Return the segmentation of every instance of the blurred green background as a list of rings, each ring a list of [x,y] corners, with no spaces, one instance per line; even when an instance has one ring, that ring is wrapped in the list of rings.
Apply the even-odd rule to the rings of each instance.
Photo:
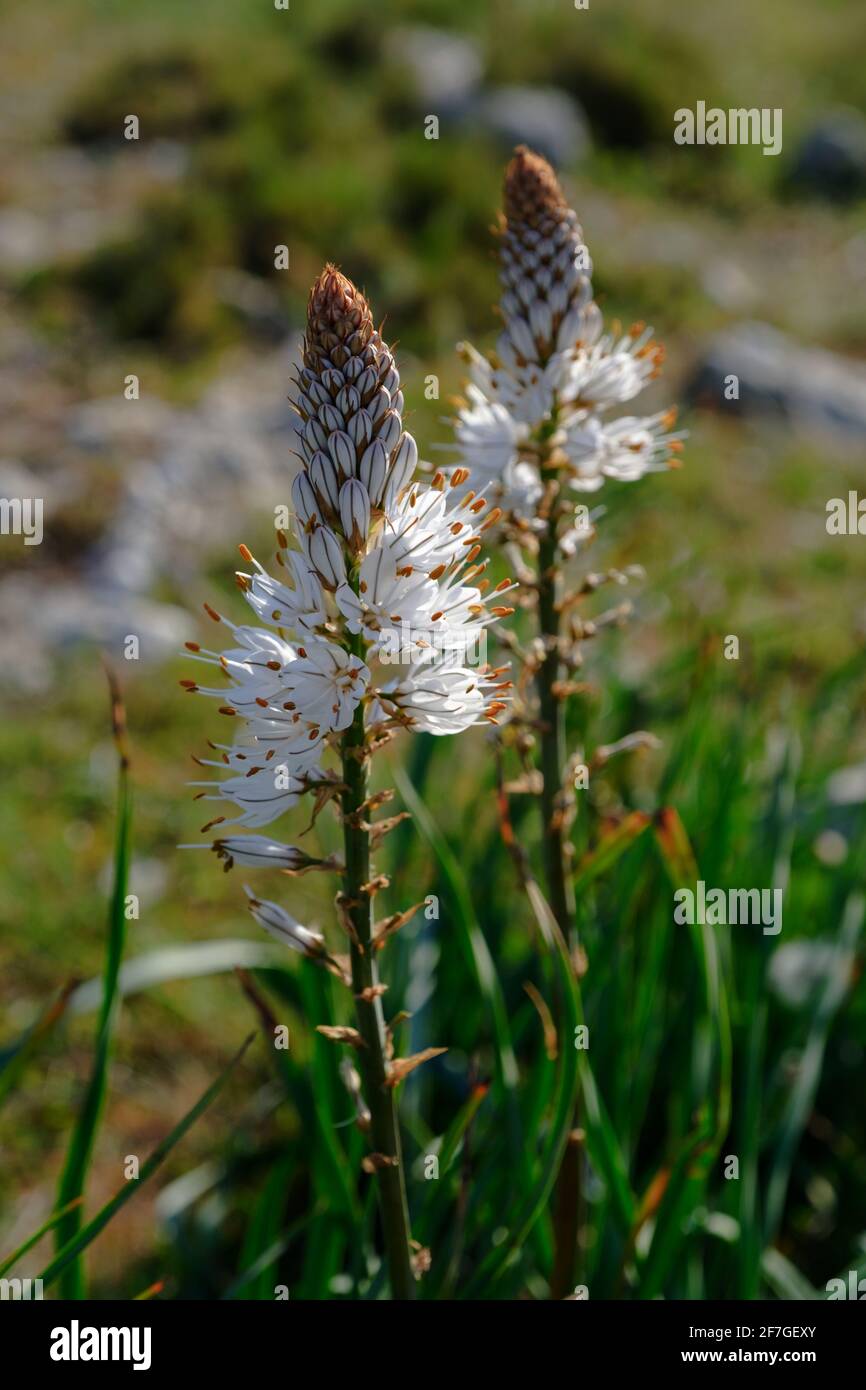
[[[100,973],[113,836],[114,770],[100,646],[120,672],[128,704],[135,796],[133,883],[142,911],[129,925],[128,958],[216,938],[257,939],[243,907],[240,870],[224,877],[209,856],[176,853],[205,819],[184,786],[218,719],[178,689],[182,638],[207,636],[195,615],[205,598],[246,620],[231,577],[239,540],[269,558],[273,507],[289,500],[291,433],[283,405],[308,288],[326,258],[363,285],[398,350],[411,426],[427,459],[449,444],[449,400],[461,387],[456,340],[493,345],[498,290],[492,237],[504,161],[521,138],[555,158],[594,257],[596,294],[608,319],[651,321],[668,348],[668,368],[646,409],[680,398],[690,436],[683,470],[619,490],[609,484],[593,564],[644,565],[631,624],[587,648],[588,695],[572,703],[572,738],[589,749],[643,727],[662,739],[660,751],[615,762],[592,782],[575,831],[577,856],[588,854],[632,811],[678,808],[708,884],[786,887],[784,932],[757,942],[719,932],[734,1043],[731,1117],[705,1182],[656,1242],[653,1208],[630,1246],[599,1172],[584,1171],[581,1267],[592,1296],[789,1296],[866,1261],[866,1154],[862,1103],[866,1028],[855,921],[864,861],[864,538],[827,536],[824,506],[862,480],[866,322],[866,16],[854,0],[672,5],[656,0],[463,4],[245,3],[29,6],[9,0],[1,18],[0,389],[5,423],[0,492],[45,497],[45,543],[0,537],[0,768],[0,1047],[12,1044],[66,981]],[[413,921],[391,948],[389,1010],[411,1009],[411,1044],[451,1049],[403,1086],[414,1225],[433,1250],[430,1295],[461,1294],[516,1205],[514,1172],[533,1176],[554,1072],[524,982],[555,995],[498,835],[489,740],[478,730],[459,742],[419,739],[399,753],[457,859],[455,880],[421,835],[401,828],[381,857],[394,878],[388,909],[439,894],[440,922]],[[365,1242],[358,1242],[323,1181],[317,1127],[350,1119],[333,1050],[311,1031],[335,1004],[293,961],[259,977],[292,1037],[287,1093],[260,1043],[167,1165],[89,1252],[94,1295],[129,1298],[161,1278],[170,1297],[270,1296],[278,1276],[297,1296],[352,1297],[372,1291],[370,1194],[362,1184]],[[724,1110],[703,1065],[708,1027],[699,966],[671,918],[671,889],[648,833],[580,892],[579,923],[590,966],[583,983],[594,1069],[637,1203],[684,1155],[703,1087]],[[146,1155],[222,1067],[255,1018],[231,972],[163,983],[129,996],[121,1015],[107,1111],[87,1189],[89,1209],[120,1186],[125,1155]],[[71,1118],[91,1061],[94,1016],[84,1011],[62,1020],[0,1111],[0,1253],[21,1241],[50,1212]],[[784,149],[674,146],[673,111],[696,104],[783,108]],[[459,872],[497,968],[521,1081],[509,1102],[490,998],[478,985]],[[519,1258],[485,1294],[545,1296],[551,1233],[543,1215]],[[422,1158],[488,1081],[493,1084],[431,1196]],[[299,919],[332,923],[323,885],[306,877],[277,891]],[[514,823],[528,846],[536,833],[531,805],[515,797]],[[359,1154],[349,1127],[332,1129],[354,1175]],[[142,660],[123,660],[127,632],[142,633]],[[741,374],[741,401],[724,400],[725,372]],[[739,1154],[744,1177],[725,1181],[723,1155]],[[724,635],[739,635],[740,660],[723,660]],[[140,140],[122,138],[127,115],[140,118]],[[123,400],[128,375],[139,377],[140,400]],[[289,248],[289,270],[274,269],[277,245]],[[439,115],[439,139],[424,138],[428,115]]]

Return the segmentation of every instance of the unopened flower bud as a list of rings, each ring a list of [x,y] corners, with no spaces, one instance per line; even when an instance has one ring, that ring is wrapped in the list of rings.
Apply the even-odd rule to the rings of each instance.
[[[365,488],[373,506],[377,507],[381,502],[388,470],[388,457],[381,439],[375,439],[367,448],[361,458],[358,470],[358,478]]]
[[[292,498],[296,513],[301,522],[305,526],[320,516],[321,508],[318,500],[306,470],[301,470],[296,476],[292,484]]]
[[[322,405],[318,412],[318,418],[324,428],[329,434],[342,429],[344,425],[344,416],[329,399],[328,402]]]
[[[356,448],[350,436],[342,430],[337,430],[327,439],[327,452],[339,470],[343,478],[348,478],[354,474],[356,463]]]
[[[343,486],[340,493],[340,516],[344,535],[353,551],[358,552],[363,548],[369,531],[371,515],[370,498],[364,486],[356,479],[349,479]]]
[[[327,442],[327,435],[321,424],[316,418],[312,418],[306,424],[303,435],[304,441],[309,454],[318,449],[325,449]]]
[[[391,397],[389,392],[383,388],[379,388],[368,403],[367,409],[371,419],[375,425],[385,414],[391,406]]]
[[[351,419],[348,426],[348,433],[357,450],[365,447],[372,437],[373,425],[370,417],[366,410],[360,409]]]
[[[302,925],[280,906],[274,902],[258,899],[249,887],[245,885],[245,891],[249,899],[249,909],[256,921],[275,938],[292,949],[310,957],[318,957],[325,954],[325,945],[323,936],[318,932]]]
[[[412,435],[408,433],[403,433],[393,454],[391,462],[391,470],[389,479],[395,492],[399,492],[411,479],[416,469],[418,458],[418,451],[416,443]]]
[[[390,409],[384,416],[377,430],[377,436],[382,442],[388,454],[396,447],[402,432],[402,423],[400,415]]]
[[[309,480],[323,506],[333,514],[337,514],[340,482],[336,467],[328,455],[321,451],[316,451],[308,467]]]
[[[334,862],[312,857],[301,849],[274,841],[265,836],[250,834],[216,839],[210,847],[225,864],[226,870],[236,865],[255,868],[261,867],[274,868],[297,874],[312,868],[333,867]]]
[[[334,532],[327,526],[317,526],[307,539],[307,552],[310,563],[324,586],[333,592],[342,583],[346,581],[346,570],[341,546]]]

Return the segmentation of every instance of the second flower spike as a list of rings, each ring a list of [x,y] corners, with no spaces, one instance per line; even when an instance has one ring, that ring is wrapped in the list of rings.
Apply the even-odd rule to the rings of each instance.
[[[510,513],[530,519],[541,502],[544,483],[552,470],[577,493],[597,491],[607,477],[629,482],[676,461],[683,436],[674,432],[675,411],[609,421],[608,411],[636,397],[660,369],[664,351],[642,323],[625,332],[604,333],[601,313],[593,299],[591,259],[575,212],[569,208],[551,165],[524,146],[518,148],[507,168],[504,183],[504,215],[500,235],[501,311],[504,325],[494,353],[486,357],[465,343],[460,350],[470,369],[470,379],[457,421],[457,440],[463,462],[471,468],[475,485],[484,485]]]

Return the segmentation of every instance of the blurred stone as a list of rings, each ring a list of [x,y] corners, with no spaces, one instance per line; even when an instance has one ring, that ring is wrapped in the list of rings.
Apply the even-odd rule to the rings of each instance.
[[[144,441],[156,441],[172,427],[177,417],[175,410],[157,397],[146,393],[137,401],[128,401],[119,393],[115,396],[99,398],[85,403],[72,410],[65,422],[66,431],[70,440],[81,449],[105,451],[119,438],[127,444],[134,441],[139,448]]]
[[[849,953],[840,954],[838,946],[833,942],[804,939],[783,944],[776,949],[770,959],[768,973],[770,987],[779,999],[791,1008],[801,1008],[813,1001],[817,992],[825,987],[832,977],[844,979],[853,964],[853,956]]]
[[[859,281],[866,280],[866,234],[861,233],[850,238],[844,245],[842,249],[842,258],[845,270],[853,279]]]
[[[297,445],[297,418],[285,397],[298,343],[292,336],[275,351],[237,353],[191,408],[173,407],[146,392],[139,401],[126,401],[120,393],[81,404],[59,415],[50,451],[59,460],[69,451],[68,465],[37,475],[15,460],[0,461],[0,475],[11,495],[45,497],[46,514],[83,497],[97,475],[109,482],[110,513],[72,573],[56,574],[47,538],[32,566],[14,571],[0,582],[0,683],[35,692],[48,689],[62,667],[57,659],[81,643],[105,648],[118,664],[123,660],[125,637],[138,637],[141,663],[164,660],[195,634],[198,619],[191,608],[151,598],[160,584],[177,592],[199,583],[204,556],[234,548],[247,521],[272,521],[274,505],[290,506]]]
[[[712,338],[698,361],[686,392],[692,403],[751,416],[772,418],[817,438],[831,435],[844,441],[858,441],[866,437],[866,372],[860,364],[823,350],[804,347],[771,326],[756,322],[742,322]],[[733,375],[738,379],[739,399],[725,398],[725,380]]]
[[[826,113],[803,138],[796,153],[791,173],[794,182],[831,198],[847,198],[856,196],[866,190],[866,117],[856,110],[843,109]]]
[[[138,638],[141,664],[162,661],[174,654],[195,631],[194,616],[175,606],[122,594],[107,588],[100,593],[86,583],[65,576],[62,584],[40,574],[16,572],[0,583],[0,684],[25,692],[38,693],[50,688],[57,659],[81,644],[92,644],[107,652],[119,667],[123,663],[124,641],[130,634]]]
[[[701,281],[703,290],[712,301],[721,307],[738,314],[749,309],[754,302],[756,293],[754,282],[739,264],[713,257],[702,271]]]
[[[46,258],[48,247],[47,230],[33,213],[23,208],[8,207],[0,210],[0,271],[19,272],[30,268]]]
[[[582,109],[570,95],[554,87],[505,86],[491,89],[482,96],[473,109],[473,114],[483,127],[499,138],[509,151],[517,144],[525,143],[542,154],[556,165],[567,166],[584,157],[590,149],[589,127]]]
[[[215,292],[220,301],[240,317],[249,329],[259,337],[276,343],[285,338],[288,328],[288,320],[280,304],[279,296],[272,284],[262,278],[234,268],[227,268],[215,272]]]
[[[42,506],[42,516],[46,520],[60,509],[82,497],[84,481],[80,475],[62,468],[41,471],[37,473],[15,460],[0,457],[0,498],[40,499]]]
[[[190,162],[190,150],[188,145],[178,141],[167,139],[159,139],[151,141],[139,157],[145,164],[147,173],[156,181],[164,183],[173,183],[182,179],[187,173]]]
[[[386,41],[386,55],[394,64],[407,70],[416,93],[428,114],[443,116],[457,116],[464,111],[478,88],[483,68],[480,52],[476,44],[466,37],[424,26],[400,26],[390,32]]]

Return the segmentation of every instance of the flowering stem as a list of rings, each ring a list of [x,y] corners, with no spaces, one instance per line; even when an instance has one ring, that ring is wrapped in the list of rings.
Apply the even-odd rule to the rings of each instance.
[[[537,674],[541,727],[540,769],[542,774],[541,800],[543,861],[548,900],[567,944],[570,940],[575,908],[566,847],[562,798],[562,781],[566,761],[565,706],[555,690],[562,672],[558,651],[559,624],[557,575],[559,561],[554,519],[551,515],[539,548],[538,597],[539,628],[546,652]],[[580,1155],[576,1114],[558,1177],[554,1219],[555,1254],[551,1280],[551,1297],[562,1300],[571,1287],[578,1239],[580,1204]],[[571,1038],[562,1038],[562,1047],[572,1046]]]
[[[566,761],[564,715],[564,703],[557,695],[556,687],[561,675],[558,651],[559,619],[557,608],[557,584],[558,564],[557,543],[552,518],[539,549],[538,601],[539,627],[546,650],[536,678],[540,708],[541,732],[540,769],[542,774],[541,807],[543,826],[542,839],[545,877],[549,902],[566,942],[573,926],[574,906],[566,850],[561,784]]]
[[[394,1090],[386,1085],[385,1029],[381,997],[373,992],[379,981],[371,942],[372,910],[369,832],[358,824],[358,813],[367,796],[367,768],[363,753],[365,738],[363,704],[358,704],[352,724],[342,737],[342,774],[346,789],[342,797],[345,858],[344,889],[346,910],[352,929],[350,948],[352,984],[358,1030],[365,1045],[357,1050],[365,1100],[370,1113],[371,1141],[375,1155],[390,1161],[377,1168],[377,1177],[383,1233],[390,1274],[392,1297],[405,1300],[415,1297],[415,1280],[411,1262],[409,1218]]]

